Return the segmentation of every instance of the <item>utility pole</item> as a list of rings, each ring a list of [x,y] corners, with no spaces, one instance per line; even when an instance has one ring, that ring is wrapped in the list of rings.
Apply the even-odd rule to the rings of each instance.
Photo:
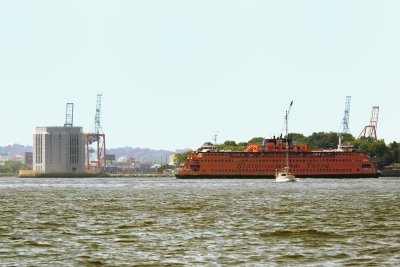
[[[218,132],[217,130],[214,136],[214,145],[217,145]]]

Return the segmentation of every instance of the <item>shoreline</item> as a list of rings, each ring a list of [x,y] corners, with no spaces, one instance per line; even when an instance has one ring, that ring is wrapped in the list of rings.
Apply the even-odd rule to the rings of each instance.
[[[18,173],[0,173],[0,178],[4,177],[23,178],[118,178],[120,177],[141,178],[166,177],[175,177],[175,174],[170,173],[166,174],[154,173],[109,173],[105,174],[91,173],[44,173],[24,172]]]

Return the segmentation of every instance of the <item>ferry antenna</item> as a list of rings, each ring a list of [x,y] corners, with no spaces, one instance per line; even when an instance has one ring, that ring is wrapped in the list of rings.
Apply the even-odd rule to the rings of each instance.
[[[216,131],[216,133],[214,135],[214,144],[217,145],[218,131]]]

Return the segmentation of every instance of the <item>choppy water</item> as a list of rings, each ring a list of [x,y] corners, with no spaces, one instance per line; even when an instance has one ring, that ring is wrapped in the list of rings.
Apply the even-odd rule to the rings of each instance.
[[[359,266],[400,266],[400,179],[382,179],[334,180],[305,179],[295,183],[276,183],[272,180],[177,180],[173,178],[79,179],[34,179],[0,178],[0,266],[121,266],[144,265],[152,266],[209,265],[256,265]]]

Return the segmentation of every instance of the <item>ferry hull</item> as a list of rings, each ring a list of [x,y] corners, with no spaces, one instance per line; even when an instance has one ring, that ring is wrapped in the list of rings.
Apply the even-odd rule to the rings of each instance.
[[[211,175],[182,175],[176,174],[175,177],[179,179],[275,179],[275,175],[217,175],[219,176]],[[325,174],[319,175],[321,174],[315,175],[299,175],[295,174],[296,178],[322,178],[341,179],[345,179],[368,178],[379,178],[379,174],[374,174]]]

